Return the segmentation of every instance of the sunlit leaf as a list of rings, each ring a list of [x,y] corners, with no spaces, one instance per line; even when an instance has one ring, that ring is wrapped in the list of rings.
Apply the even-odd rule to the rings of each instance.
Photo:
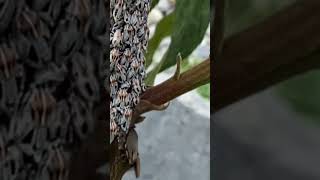
[[[168,50],[165,54],[161,61],[148,75],[147,80],[146,79],[147,84],[152,85],[156,76],[159,72],[164,70],[176,64],[176,57],[178,53],[181,53],[182,57],[185,58],[189,56],[193,51],[201,42],[204,36],[209,24],[210,14],[210,1],[208,0],[197,1],[191,0],[179,0],[176,4],[175,15],[172,22],[172,28],[171,43]]]
[[[158,4],[159,0],[152,0],[151,3],[151,9],[152,9]]]
[[[146,56],[146,67],[147,67],[152,63],[153,57],[154,54],[162,40],[166,37],[170,36],[170,35],[172,31],[172,25],[174,17],[174,13],[171,13],[163,18],[157,25],[155,32],[151,39],[149,41],[148,48]]]
[[[197,1],[193,0],[179,0],[176,4],[176,8],[175,12],[176,14],[174,19],[173,32],[171,38],[171,43],[168,50],[164,56],[162,60],[162,64],[160,70],[161,71],[166,69],[176,63],[176,57],[178,53],[181,53],[182,57],[185,58],[189,56],[193,51],[201,42],[204,36],[209,24],[210,14],[210,1],[208,0]]]

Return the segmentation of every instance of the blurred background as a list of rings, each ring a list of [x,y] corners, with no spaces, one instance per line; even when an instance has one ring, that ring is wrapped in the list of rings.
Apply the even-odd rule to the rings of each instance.
[[[141,161],[141,175],[140,180],[177,180],[182,179],[186,180],[203,179],[209,179],[210,149],[210,107],[209,103],[210,93],[210,85],[207,84],[183,95],[172,101],[168,109],[163,112],[151,112],[146,114],[146,120],[142,123],[137,125],[137,130],[139,137],[139,150]],[[171,28],[172,23],[164,23],[170,14],[176,10],[176,4],[175,0],[159,0],[158,4],[153,8],[149,15],[150,39],[147,58],[152,54],[152,59],[147,71],[149,73],[157,66],[170,48],[172,41],[171,35],[164,35],[158,32],[164,32]],[[210,48],[210,32],[209,25],[206,25],[203,34],[199,34],[195,33],[194,36],[200,40],[195,46],[187,57],[183,56],[182,71],[184,71],[199,63],[209,56]],[[173,76],[176,67],[174,65],[158,74],[155,78],[154,85],[158,84]],[[134,171],[128,171],[123,180],[130,180],[135,179]],[[194,2],[188,0],[189,4]],[[189,31],[194,31],[194,29],[189,29]],[[158,39],[156,43],[154,39]]]
[[[296,77],[249,97],[226,108],[214,114],[216,141],[215,179],[220,180],[314,180],[320,179],[320,94],[320,71],[313,71]],[[295,2],[295,0],[244,0],[240,1],[236,0],[228,0],[226,11],[226,38],[251,26]]]

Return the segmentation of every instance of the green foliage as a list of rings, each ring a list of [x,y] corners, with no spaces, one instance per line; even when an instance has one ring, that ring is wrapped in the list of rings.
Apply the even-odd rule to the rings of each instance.
[[[176,15],[174,20],[173,31],[171,38],[171,42],[170,46],[168,50],[164,56],[162,61],[163,63],[161,67],[161,71],[166,69],[171,66],[175,64],[176,62],[175,58],[178,53],[181,53],[182,57],[188,57],[193,51],[201,42],[204,36],[209,23],[210,13],[210,0],[204,0],[199,3],[199,1],[189,0],[178,0],[176,7]]]
[[[147,67],[151,64],[154,54],[162,40],[166,37],[170,36],[170,35],[172,32],[172,24],[175,17],[173,12],[162,19],[158,24],[155,30],[155,32],[153,36],[149,41],[148,48],[146,56],[146,67]]]
[[[176,8],[173,13],[168,15],[161,20],[156,29],[155,34],[150,41],[150,42],[146,59],[148,67],[152,62],[154,53],[158,47],[163,38],[170,36],[171,38],[171,43],[167,51],[161,60],[151,72],[147,76],[146,83],[149,85],[153,85],[156,75],[160,72],[176,64],[176,57],[179,51],[184,59],[188,57],[193,51],[201,42],[204,36],[209,24],[210,14],[210,0],[202,0],[200,4],[199,1],[191,0],[178,0],[176,6]]]
[[[152,9],[158,4],[159,0],[152,0],[151,3],[151,9]]]
[[[203,97],[208,100],[210,99],[210,83],[205,85],[199,87],[198,89],[197,87],[197,92]]]

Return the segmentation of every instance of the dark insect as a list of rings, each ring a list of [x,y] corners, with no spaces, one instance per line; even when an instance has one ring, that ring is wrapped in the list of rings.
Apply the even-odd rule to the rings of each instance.
[[[117,137],[119,141],[120,136],[124,137],[128,133],[132,112],[139,101],[139,97],[145,89],[144,85],[145,71],[144,64],[145,60],[144,55],[149,37],[149,30],[147,26],[147,21],[146,21],[150,6],[150,0],[125,1],[123,0],[112,0],[110,6],[110,19],[111,23],[109,28],[110,32],[110,57],[108,61],[110,62],[110,72],[111,74],[109,80],[110,85],[110,98],[111,109],[119,109],[115,112],[111,112],[110,116],[112,123],[112,131],[110,132],[112,137]],[[106,87],[107,91],[109,87]]]
[[[107,35],[106,8],[110,5],[103,0],[23,0],[19,1],[9,0],[0,0],[0,180],[69,180],[70,160],[73,152],[80,147],[89,134],[93,131],[95,123],[95,110],[104,99],[101,97],[102,81],[102,69],[100,65],[103,61],[105,50],[103,40]],[[108,71],[103,73],[108,75]]]
[[[1,76],[5,78],[9,78],[10,76],[14,71],[14,70],[16,63],[16,52],[14,52],[14,50],[5,46],[6,45],[0,45],[0,68]]]
[[[15,7],[16,9],[14,1],[8,0],[0,0],[0,35],[6,31],[7,30],[8,30],[10,22],[11,22],[14,15]]]
[[[48,115],[53,109],[55,105],[56,101],[52,94],[45,89],[35,89],[32,94],[31,97],[31,105],[34,119],[36,120],[38,125],[41,126],[45,126],[46,122],[46,119]]]

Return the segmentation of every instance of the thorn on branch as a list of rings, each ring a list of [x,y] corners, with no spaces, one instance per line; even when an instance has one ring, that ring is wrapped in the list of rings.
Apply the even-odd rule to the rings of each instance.
[[[182,60],[181,53],[178,53],[177,58],[176,56],[177,67],[173,77],[174,80],[179,80],[180,78],[181,63]]]
[[[138,116],[135,120],[135,124],[137,124],[144,121],[145,117],[143,116]]]
[[[138,136],[135,130],[133,129],[131,129],[128,134],[126,144],[125,143],[126,154],[130,165],[136,164],[135,163],[136,161],[139,156],[138,149]]]
[[[135,112],[140,115],[141,114],[142,114],[149,111],[155,110],[160,111],[164,110],[169,106],[169,102],[161,105],[157,105],[150,102],[146,100],[142,99],[138,105],[136,107]]]
[[[138,157],[137,159],[134,167],[136,178],[140,177],[140,170],[141,172],[140,168],[141,170],[140,158]]]
[[[166,104],[158,105],[154,104],[149,101],[142,99],[141,99],[140,103],[137,105],[134,111],[132,118],[131,125],[129,126],[135,126],[133,125],[141,122],[146,118],[143,116],[140,115],[142,114],[151,111],[155,110],[158,111],[162,111],[166,109],[169,106],[170,102],[164,103]]]

